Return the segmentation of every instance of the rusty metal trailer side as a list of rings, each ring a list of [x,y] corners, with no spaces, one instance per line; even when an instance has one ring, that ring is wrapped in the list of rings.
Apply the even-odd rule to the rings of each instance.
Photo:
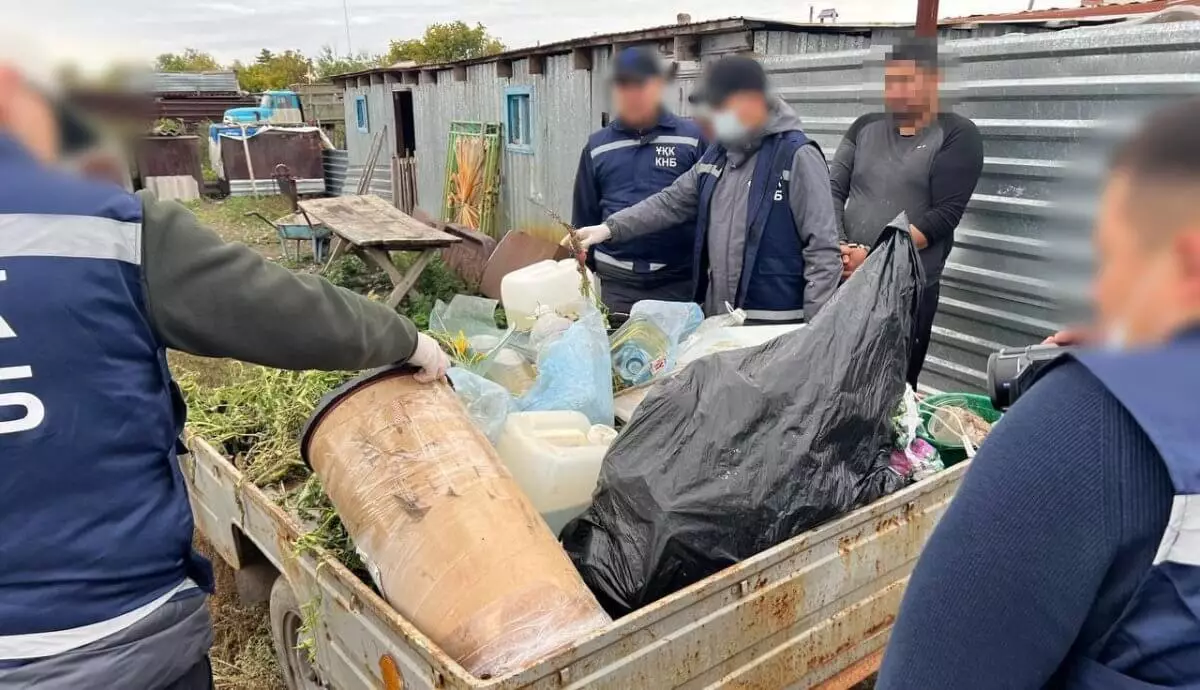
[[[483,680],[471,677],[347,569],[326,555],[296,555],[292,546],[301,527],[201,438],[188,439],[192,454],[185,465],[197,525],[228,564],[239,569],[261,555],[289,582],[299,601],[318,607],[315,619],[316,663],[325,682],[340,690],[382,687],[381,664],[396,664],[407,690],[560,690],[564,689],[631,690],[734,688],[753,690],[776,688],[846,687],[869,674],[878,663],[912,566],[967,469],[963,464],[795,538],[657,602],[561,650],[530,669],[503,678]]]

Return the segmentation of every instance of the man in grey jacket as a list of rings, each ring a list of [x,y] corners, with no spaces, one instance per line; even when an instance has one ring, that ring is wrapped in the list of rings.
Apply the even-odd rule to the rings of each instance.
[[[733,56],[711,64],[691,102],[708,107],[716,143],[694,167],[661,192],[608,218],[604,224],[581,229],[578,234],[584,249],[610,239],[620,242],[693,220],[697,223],[696,258],[693,268],[696,301],[702,302],[708,315],[722,312],[726,303],[746,311],[748,320],[770,324],[811,320],[835,291],[842,271],[836,221],[831,200],[827,166],[818,146],[804,135],[795,112],[780,98],[769,93],[764,69],[752,58]]]

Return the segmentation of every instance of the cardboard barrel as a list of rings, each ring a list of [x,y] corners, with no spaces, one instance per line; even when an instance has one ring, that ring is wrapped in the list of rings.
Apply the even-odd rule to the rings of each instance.
[[[480,678],[496,677],[518,670],[610,622],[551,532],[504,467],[488,440],[475,428],[451,388],[441,382],[423,386],[398,367],[356,378],[324,399],[303,432],[302,447],[304,458],[318,475],[359,551],[363,554],[385,599],[468,671]]]

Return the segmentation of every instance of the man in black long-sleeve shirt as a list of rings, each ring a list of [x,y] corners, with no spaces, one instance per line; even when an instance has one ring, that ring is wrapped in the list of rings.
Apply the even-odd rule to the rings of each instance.
[[[973,122],[959,115],[939,112],[936,43],[914,39],[896,46],[889,57],[885,73],[885,100],[888,112],[863,115],[850,126],[831,164],[831,188],[842,242],[844,277],[848,277],[862,263],[886,224],[902,212],[907,214],[925,271],[926,287],[916,322],[908,380],[915,386],[925,358],[939,295],[942,270],[953,244],[953,235],[981,174],[983,161],[982,140]]]

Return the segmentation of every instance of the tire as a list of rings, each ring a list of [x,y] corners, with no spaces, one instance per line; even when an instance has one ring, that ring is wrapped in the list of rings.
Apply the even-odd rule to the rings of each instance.
[[[272,638],[281,673],[287,690],[322,690],[327,687],[322,680],[316,668],[309,660],[307,650],[298,649],[303,618],[300,606],[293,590],[285,577],[280,576],[276,580],[271,590],[269,607]]]

